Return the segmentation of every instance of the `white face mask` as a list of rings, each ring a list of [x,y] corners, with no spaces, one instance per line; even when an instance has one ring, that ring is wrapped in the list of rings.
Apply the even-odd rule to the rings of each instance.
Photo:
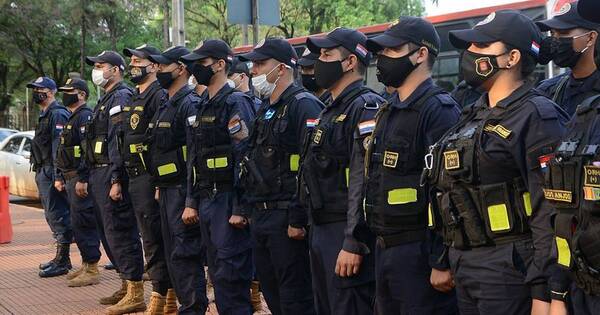
[[[263,98],[269,97],[272,93],[276,86],[276,84],[279,79],[279,76],[274,83],[272,83],[268,82],[267,77],[270,74],[276,69],[277,69],[279,65],[277,65],[270,71],[266,74],[263,74],[252,78],[252,84],[255,89],[259,94],[260,97]]]
[[[234,81],[230,79],[227,79],[227,83],[229,86],[230,87],[233,89],[237,88],[236,87],[236,85]]]
[[[100,87],[104,87],[108,82],[108,79],[104,78],[103,70],[99,69],[93,69],[92,72],[92,80],[94,84]]]
[[[195,89],[197,85],[196,81],[194,76],[193,75],[189,77],[188,81],[188,85],[191,89]]]

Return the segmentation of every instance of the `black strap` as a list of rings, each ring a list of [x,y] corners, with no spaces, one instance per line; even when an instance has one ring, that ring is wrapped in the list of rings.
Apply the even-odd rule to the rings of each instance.
[[[555,88],[554,93],[552,99],[555,103],[559,104],[559,100],[562,99],[563,96],[566,90],[570,76],[570,75],[567,74],[562,78],[556,86],[556,90]]]

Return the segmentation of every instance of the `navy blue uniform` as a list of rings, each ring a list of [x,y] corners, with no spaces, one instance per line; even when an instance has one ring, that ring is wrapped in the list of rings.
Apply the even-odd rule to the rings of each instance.
[[[574,78],[570,70],[562,74],[540,82],[537,88],[543,92],[547,97],[551,99],[566,111],[571,116],[573,116],[578,105],[585,99],[593,95],[600,93],[600,71],[596,70],[593,74],[585,78],[579,79]]]
[[[436,290],[430,284],[431,269],[447,270],[448,266],[440,258],[444,248],[440,239],[427,231],[427,215],[428,200],[424,187],[420,187],[419,180],[423,164],[423,157],[429,146],[437,141],[459,118],[459,109],[450,95],[434,85],[432,79],[427,79],[407,98],[402,102],[395,92],[378,114],[372,137],[355,143],[351,164],[356,168],[350,175],[350,206],[348,227],[343,248],[347,251],[364,255],[374,248],[368,247],[366,225],[377,235],[375,250],[376,296],[376,313],[381,314],[410,313],[421,314],[452,314],[456,312],[455,292],[443,293]],[[364,163],[364,170],[359,168]]]
[[[57,191],[54,187],[54,181],[61,178],[59,172],[55,164],[56,154],[60,139],[60,135],[69,117],[69,112],[65,107],[54,101],[45,110],[40,113],[32,145],[32,152],[31,161],[36,174],[35,178],[44,212],[46,220],[52,232],[54,237],[59,244],[70,244],[72,240],[72,235],[69,206],[66,193]]]
[[[372,123],[379,106],[385,102],[383,98],[363,86],[362,79],[347,86],[338,97],[322,111],[314,129],[306,144],[307,149],[302,159],[300,195],[306,192],[305,203],[309,205],[311,215],[310,246],[311,268],[316,310],[318,314],[373,314],[375,280],[374,273],[374,255],[365,255],[358,274],[348,278],[338,277],[334,272],[338,256],[344,241],[349,202],[348,195],[348,174],[363,170],[363,165],[353,165],[360,170],[350,169],[350,159],[355,141],[361,143],[372,131],[368,124]],[[375,237],[371,234],[367,244],[374,246]]]
[[[435,195],[440,212],[434,214],[434,222],[443,234],[446,244],[450,246],[449,259],[457,290],[458,301],[461,314],[530,314],[532,299],[549,301],[548,280],[552,238],[550,223],[551,207],[544,198],[542,187],[544,180],[542,168],[546,165],[542,160],[545,155],[552,153],[562,135],[568,117],[558,106],[533,88],[533,83],[525,83],[491,109],[488,103],[488,95],[484,94],[474,105],[466,108],[461,119],[431,150],[432,155],[427,168],[430,181],[439,192]]]
[[[185,225],[182,220],[187,194],[186,184],[187,174],[186,168],[187,152],[191,142],[191,128],[196,118],[196,107],[200,100],[197,94],[186,85],[160,106],[150,125],[150,173],[153,178],[153,183],[159,190],[159,206],[160,210],[162,235],[169,274],[180,304],[179,314],[205,314],[208,305],[204,267],[204,254],[202,250],[201,224]]]
[[[450,93],[455,100],[461,108],[466,107],[476,102],[480,98],[482,93],[478,90],[468,85],[465,81],[461,81]]]
[[[90,174],[88,190],[90,190],[101,216],[104,233],[114,260],[111,259],[120,273],[121,279],[133,281],[141,281],[143,272],[143,258],[141,245],[135,217],[130,201],[127,178],[124,172],[118,144],[118,134],[120,130],[122,108],[131,101],[132,91],[128,86],[120,82],[104,95],[100,99],[93,112],[92,119],[86,127],[86,136],[85,155]],[[111,186],[114,181],[120,181],[122,189],[122,200],[114,201],[109,197]]]
[[[131,197],[131,202],[136,216],[139,229],[141,233],[146,263],[146,270],[152,282],[154,292],[157,292],[164,296],[171,285],[166,262],[162,236],[160,215],[158,203],[154,198],[155,188],[151,181],[151,177],[146,168],[146,163],[148,151],[144,143],[148,126],[161,104],[165,101],[167,96],[165,90],[161,88],[157,81],[153,81],[143,92],[136,91],[128,104],[123,107],[124,116],[121,146],[122,159],[129,179],[129,193]]]
[[[248,155],[244,158],[242,174],[243,186],[249,203],[253,203],[256,208],[252,216],[251,230],[254,241],[254,262],[264,295],[270,310],[275,314],[314,314],[307,240],[292,240],[287,235],[288,226],[302,228],[307,225],[308,217],[306,211],[300,204],[296,193],[297,187],[296,179],[303,142],[309,128],[313,128],[322,105],[316,97],[302,88],[292,84],[286,89],[275,103],[271,104],[269,99],[265,99],[255,121],[249,143]]]
[[[249,216],[252,208],[245,203],[239,181],[239,165],[246,150],[250,127],[254,117],[254,103],[250,97],[225,85],[215,95],[200,106],[193,127],[194,138],[190,151],[188,163],[188,177],[195,171],[195,176],[188,179],[188,197],[185,206],[198,209],[203,233],[203,240],[207,250],[208,271],[215,290],[215,299],[218,311],[227,314],[249,314],[253,313],[249,295],[253,269],[249,228],[239,229],[228,224],[231,215]]]
[[[262,104],[262,100],[258,97],[256,96],[252,90],[249,91],[245,93],[248,97],[250,97],[254,105],[254,111],[255,113],[258,112]]]
[[[71,220],[75,241],[78,247],[84,263],[95,263],[99,261],[101,254],[99,249],[100,239],[97,229],[98,221],[97,213],[92,196],[89,195],[83,198],[78,196],[75,191],[76,182],[88,182],[89,172],[86,165],[85,160],[81,158],[82,154],[81,142],[84,137],[86,124],[91,119],[92,111],[85,103],[72,112],[61,134],[59,146],[57,150],[57,166],[64,181],[67,194],[70,203],[71,215]]]

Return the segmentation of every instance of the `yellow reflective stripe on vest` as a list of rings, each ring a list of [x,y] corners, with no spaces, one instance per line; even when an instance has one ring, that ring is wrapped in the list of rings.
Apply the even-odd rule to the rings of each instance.
[[[78,158],[81,157],[81,151],[80,146],[74,146],[73,149],[74,153],[74,157]]]
[[[345,169],[346,183],[346,187],[349,187],[349,168],[347,168]]]
[[[206,162],[208,168],[211,169],[220,168],[224,168],[228,166],[228,158],[226,157],[219,157],[217,158],[207,159]]]
[[[292,154],[290,157],[290,170],[294,172],[297,172],[299,168],[299,164],[300,156],[297,154]]]
[[[531,216],[532,214],[531,197],[529,192],[525,192],[524,194],[523,192],[523,199],[525,210],[527,216]]]
[[[104,141],[98,141],[95,143],[94,152],[94,153],[98,154],[102,154],[103,142]]]
[[[169,164],[162,165],[157,167],[158,174],[159,176],[163,176],[171,174],[177,172],[177,167],[175,163],[167,163]]]
[[[388,191],[388,203],[391,205],[411,203],[417,201],[417,190],[413,188],[401,188]]]
[[[134,111],[143,111],[144,109],[144,107],[142,106],[136,106],[135,108],[134,106]]]
[[[434,226],[433,221],[434,223],[432,209],[432,205],[430,202],[428,205],[428,227],[432,227]]]
[[[508,214],[508,210],[505,204],[495,204],[497,205],[492,205],[487,208],[490,225],[490,228],[493,232],[509,230],[510,228],[510,224]]]
[[[555,235],[556,247],[557,245],[558,259],[558,264],[559,264],[566,267],[570,267],[571,263],[571,254],[568,242],[566,239],[556,236]]]
[[[187,146],[183,145],[181,149],[182,149],[183,160],[187,162]]]
[[[130,153],[134,154],[136,153],[140,153],[146,151],[147,151],[147,146],[144,145],[140,143],[136,144],[130,144]]]

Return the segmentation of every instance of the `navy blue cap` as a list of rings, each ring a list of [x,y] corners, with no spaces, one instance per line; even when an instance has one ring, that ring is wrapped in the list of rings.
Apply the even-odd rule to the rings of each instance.
[[[360,61],[365,65],[369,64],[372,55],[366,48],[367,37],[362,33],[356,30],[342,27],[338,27],[328,33],[323,37],[309,37],[306,43],[309,50],[313,53],[320,55],[321,48],[330,48],[343,47],[357,56]]]
[[[124,59],[121,55],[114,51],[103,51],[97,56],[86,56],[86,63],[92,66],[96,63],[107,63],[111,65],[119,67],[120,70],[123,71],[125,70],[125,63]]]
[[[302,55],[298,61],[298,65],[304,67],[312,67],[315,65],[316,61],[319,57],[319,54],[313,53],[311,52],[309,48],[305,48],[305,49]]]
[[[596,23],[600,23],[600,1],[596,0],[580,0],[578,7],[578,13],[584,18],[588,20]]]
[[[467,49],[471,43],[490,43],[499,41],[514,47],[520,50],[528,53],[538,60],[539,54],[540,44],[542,40],[541,33],[535,23],[528,17],[514,10],[503,10],[501,11],[493,12],[484,19],[475,25],[472,29],[456,30],[449,32],[449,39],[452,45],[460,49]]]
[[[76,78],[69,78],[66,82],[64,86],[61,87],[57,90],[64,92],[68,91],[72,91],[75,89],[86,92],[86,95],[89,95],[89,90],[87,84],[84,80]]]
[[[553,29],[558,30],[567,30],[577,28],[582,28],[590,30],[597,30],[600,28],[600,24],[594,23],[585,19],[579,15],[577,8],[579,3],[575,2],[571,3],[567,2],[560,7],[554,14],[553,18],[537,22],[536,23],[541,30],[542,31],[548,31]]]
[[[159,49],[155,47],[147,45],[148,44],[144,44],[134,49],[130,48],[127,48],[123,49],[123,54],[128,57],[130,57],[134,55],[139,58],[146,59],[151,55],[157,55],[161,53]]]
[[[392,24],[383,34],[376,36],[367,40],[366,47],[372,52],[377,52],[387,48],[391,48],[398,47],[410,42],[420,46],[427,47],[430,53],[437,56],[439,53],[441,42],[438,34],[433,25],[428,21],[422,18],[406,16],[401,16],[397,21]]]
[[[204,59],[209,57],[218,59],[222,59],[229,62],[233,62],[233,53],[229,45],[225,42],[221,40],[217,39],[210,39],[200,43],[192,52],[181,57],[182,61],[187,62],[198,61],[196,60]]]
[[[26,88],[47,88],[51,90],[56,90],[57,88],[55,81],[48,77],[38,77],[37,79],[27,84]]]
[[[147,58],[152,62],[160,64],[166,64],[177,63],[181,57],[190,53],[188,49],[182,46],[172,46],[164,51],[162,54],[151,55]]]
[[[233,60],[232,64],[229,69],[228,74],[229,75],[235,74],[238,73],[244,73],[248,76],[250,76],[250,71],[248,66],[246,62],[239,59],[239,57],[234,57]]]
[[[269,38],[262,41],[250,52],[239,56],[241,61],[260,61],[270,59],[272,58],[290,67],[295,68],[297,64],[298,57],[292,45],[284,39],[274,38]]]

